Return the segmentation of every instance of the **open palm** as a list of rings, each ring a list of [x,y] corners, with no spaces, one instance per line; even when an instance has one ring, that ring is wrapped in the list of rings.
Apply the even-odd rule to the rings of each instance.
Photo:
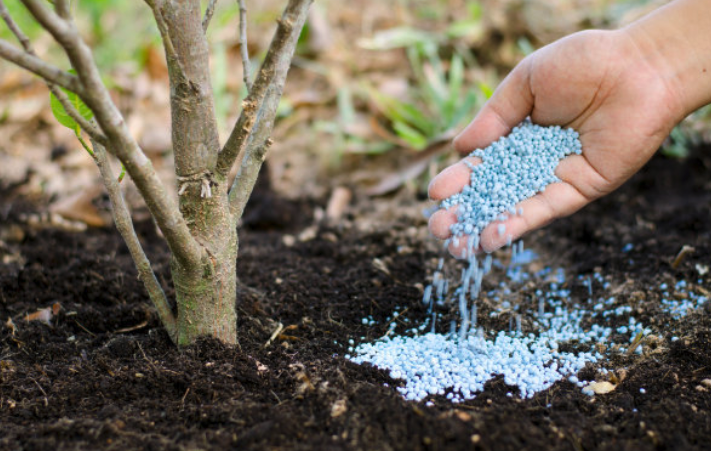
[[[499,234],[495,225],[488,226],[481,235],[481,249],[489,252],[557,218],[569,215],[594,200],[617,188],[648,161],[677,122],[683,118],[683,112],[677,96],[663,76],[646,61],[629,37],[623,31],[586,31],[571,35],[539,50],[525,59],[509,74],[472,122],[454,141],[454,147],[461,153],[468,153],[477,148],[484,148],[502,136],[527,117],[537,124],[571,127],[578,131],[583,148],[583,155],[572,155],[561,161],[555,173],[562,181],[550,185],[542,192],[519,203],[524,213],[505,220],[506,234]],[[459,162],[440,173],[430,184],[429,195],[434,200],[442,200],[460,191],[469,181],[470,171],[466,164]],[[430,219],[430,231],[440,239],[450,237],[450,226],[458,220],[454,209],[437,211]],[[456,255],[460,255],[467,243],[460,242],[458,248],[449,248]]]

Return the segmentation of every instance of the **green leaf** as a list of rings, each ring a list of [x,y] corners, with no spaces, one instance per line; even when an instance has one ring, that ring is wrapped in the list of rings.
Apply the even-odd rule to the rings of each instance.
[[[395,121],[393,124],[393,128],[399,137],[409,144],[414,150],[422,150],[427,147],[428,142],[427,138],[414,128],[400,121]]]
[[[464,99],[458,106],[449,119],[449,123],[447,125],[451,128],[458,128],[461,122],[465,119],[469,120],[473,115],[477,100],[476,92],[470,91],[465,94]]]
[[[64,107],[59,100],[54,94],[50,94],[50,101],[53,114],[59,123],[73,130],[77,133],[79,132],[79,125],[66,111]],[[66,94],[69,101],[79,114],[87,120],[91,120],[93,117],[93,113],[85,103],[81,100],[77,94],[62,88],[62,91]]]
[[[339,113],[339,120],[341,124],[345,126],[354,122],[356,118],[356,111],[353,104],[351,90],[346,86],[345,86],[338,89],[337,94],[337,105]]]
[[[407,124],[420,130],[426,134],[431,134],[435,132],[434,124],[415,106],[406,102],[402,102],[392,97],[383,94],[373,89],[370,89],[371,99],[386,117],[392,122],[402,122]]]
[[[482,93],[487,100],[493,95],[494,89],[488,84],[484,82],[479,82],[478,85],[479,88]]]
[[[520,50],[523,54],[523,55],[527,56],[534,52],[536,50],[535,49],[529,40],[525,37],[521,37],[517,40],[517,44]]]

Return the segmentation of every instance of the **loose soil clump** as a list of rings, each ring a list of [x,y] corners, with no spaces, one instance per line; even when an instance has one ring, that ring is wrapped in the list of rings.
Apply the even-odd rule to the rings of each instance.
[[[439,255],[435,247],[404,232],[413,225],[400,221],[376,232],[313,224],[311,211],[323,202],[312,200],[286,200],[260,189],[248,209],[240,236],[239,278],[243,286],[239,310],[239,347],[205,339],[186,349],[176,349],[161,328],[119,235],[112,229],[94,229],[78,234],[51,229],[33,230],[20,218],[35,209],[6,186],[0,194],[0,340],[0,450],[136,449],[169,450],[277,449],[412,450],[426,449],[537,450],[597,450],[708,449],[711,436],[711,305],[677,321],[660,308],[660,283],[686,280],[700,290],[710,290],[711,216],[711,156],[707,149],[682,162],[658,157],[618,192],[528,238],[526,244],[540,254],[542,264],[563,267],[571,274],[604,273],[618,296],[634,308],[636,316],[655,328],[642,355],[620,354],[611,365],[615,391],[590,397],[566,380],[523,401],[500,377],[493,379],[475,399],[455,406],[443,397],[429,397],[433,404],[404,402],[386,371],[345,360],[349,342],[373,341],[387,333],[388,319],[397,307],[415,326],[427,316],[421,304],[422,284]],[[149,221],[139,224],[139,235],[170,298],[168,252]],[[57,303],[60,309],[49,322],[23,320],[26,315]],[[684,244],[695,249],[673,267],[673,261]],[[578,375],[586,381],[600,376],[592,365]],[[363,317],[373,317],[375,326],[363,325]],[[569,286],[574,295],[584,287]]]

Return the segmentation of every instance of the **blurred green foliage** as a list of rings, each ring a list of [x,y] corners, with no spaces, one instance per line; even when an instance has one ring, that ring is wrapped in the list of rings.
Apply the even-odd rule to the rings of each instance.
[[[475,108],[477,99],[476,90],[465,83],[465,66],[462,57],[456,53],[451,56],[447,70],[438,52],[438,47],[432,43],[425,43],[407,48],[407,53],[414,76],[414,83],[411,90],[411,101],[404,101],[370,89],[371,99],[390,122],[393,130],[401,141],[406,142],[413,150],[422,150],[460,126],[462,122],[469,119]]]
[[[336,97],[338,114],[334,121],[321,121],[316,123],[317,130],[331,134],[335,137],[337,154],[348,153],[379,154],[399,147],[421,151],[438,142],[451,139],[453,133],[471,119],[481,103],[491,95],[492,88],[482,81],[477,82],[467,79],[468,61],[473,61],[455,50],[447,60],[439,56],[443,49],[436,42],[418,39],[405,49],[410,65],[411,76],[408,81],[409,89],[404,99],[380,91],[375,87],[364,82],[340,88]],[[373,106],[385,121],[386,133],[368,139],[359,134],[350,132],[358,114],[355,106],[357,99]],[[404,36],[412,37],[409,32],[394,39],[399,42],[413,42],[399,39]]]
[[[689,156],[691,150],[705,141],[702,130],[709,130],[711,123],[711,105],[706,105],[692,114],[674,128],[662,146],[661,151],[667,157],[683,159]],[[709,139],[707,135],[706,142]]]
[[[160,35],[149,8],[143,1],[109,0],[76,0],[71,3],[71,8],[78,26],[87,42],[92,48],[97,63],[104,73],[109,73],[120,66],[133,71],[140,71],[145,61],[144,52],[147,47],[153,45],[160,47]],[[13,18],[33,42],[43,42],[37,49],[43,57],[65,68],[68,64],[64,54],[48,37],[48,33],[40,27],[19,1],[13,1],[6,4]],[[210,34],[220,29],[236,18],[240,11],[236,1],[218,3],[219,11],[213,18]],[[11,32],[4,26],[0,26],[0,37],[11,42],[17,42]],[[268,19],[251,17],[249,22],[256,21],[262,23]],[[203,11],[209,1],[203,0]]]
[[[147,6],[142,2],[115,0],[92,0],[90,1],[74,1],[71,5],[76,21],[86,40],[92,47],[96,61],[100,68],[110,71],[119,65],[132,64],[135,69],[140,69],[142,64],[142,50],[147,45],[159,42],[159,33]],[[56,64],[63,66],[68,65],[63,52],[57,51],[58,47],[51,40],[44,38],[49,34],[42,29],[19,2],[7,2],[6,4],[13,18],[32,41],[44,42],[37,50],[46,58]],[[0,27],[0,37],[15,42],[14,37],[6,27]]]

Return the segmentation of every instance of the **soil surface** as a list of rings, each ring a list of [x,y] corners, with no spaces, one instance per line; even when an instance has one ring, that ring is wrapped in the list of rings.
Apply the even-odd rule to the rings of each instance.
[[[427,316],[420,303],[422,285],[435,266],[438,246],[411,233],[412,224],[403,220],[371,232],[359,231],[358,227],[314,225],[312,209],[325,206],[318,200],[283,200],[264,189],[254,197],[240,232],[239,278],[248,289],[239,302],[240,344],[234,348],[208,339],[179,351],[164,333],[139,281],[127,250],[113,227],[78,233],[32,227],[23,218],[37,208],[15,195],[12,187],[4,187],[0,195],[0,450],[144,449],[159,450],[291,449],[398,450],[482,449],[487,450],[711,450],[711,379],[711,305],[677,321],[659,309],[660,283],[687,280],[696,291],[711,290],[711,275],[702,270],[711,263],[711,153],[706,149],[681,162],[658,156],[618,192],[526,239],[527,246],[538,252],[542,263],[585,276],[600,271],[612,285],[618,299],[629,304],[654,331],[641,355],[621,353],[606,364],[617,387],[612,393],[590,397],[566,380],[524,401],[498,377],[474,399],[455,406],[438,395],[418,403],[403,401],[387,371],[346,361],[348,342],[372,341],[386,333],[389,317],[398,306],[414,324]],[[168,293],[172,295],[166,249],[149,221],[137,226],[145,247]],[[26,315],[54,305],[56,315],[46,312],[49,323],[25,320]],[[578,375],[587,381],[600,376],[592,364]],[[672,265],[684,245],[694,250]],[[371,314],[377,325],[364,327],[361,319]],[[584,287],[571,284],[573,294]]]

